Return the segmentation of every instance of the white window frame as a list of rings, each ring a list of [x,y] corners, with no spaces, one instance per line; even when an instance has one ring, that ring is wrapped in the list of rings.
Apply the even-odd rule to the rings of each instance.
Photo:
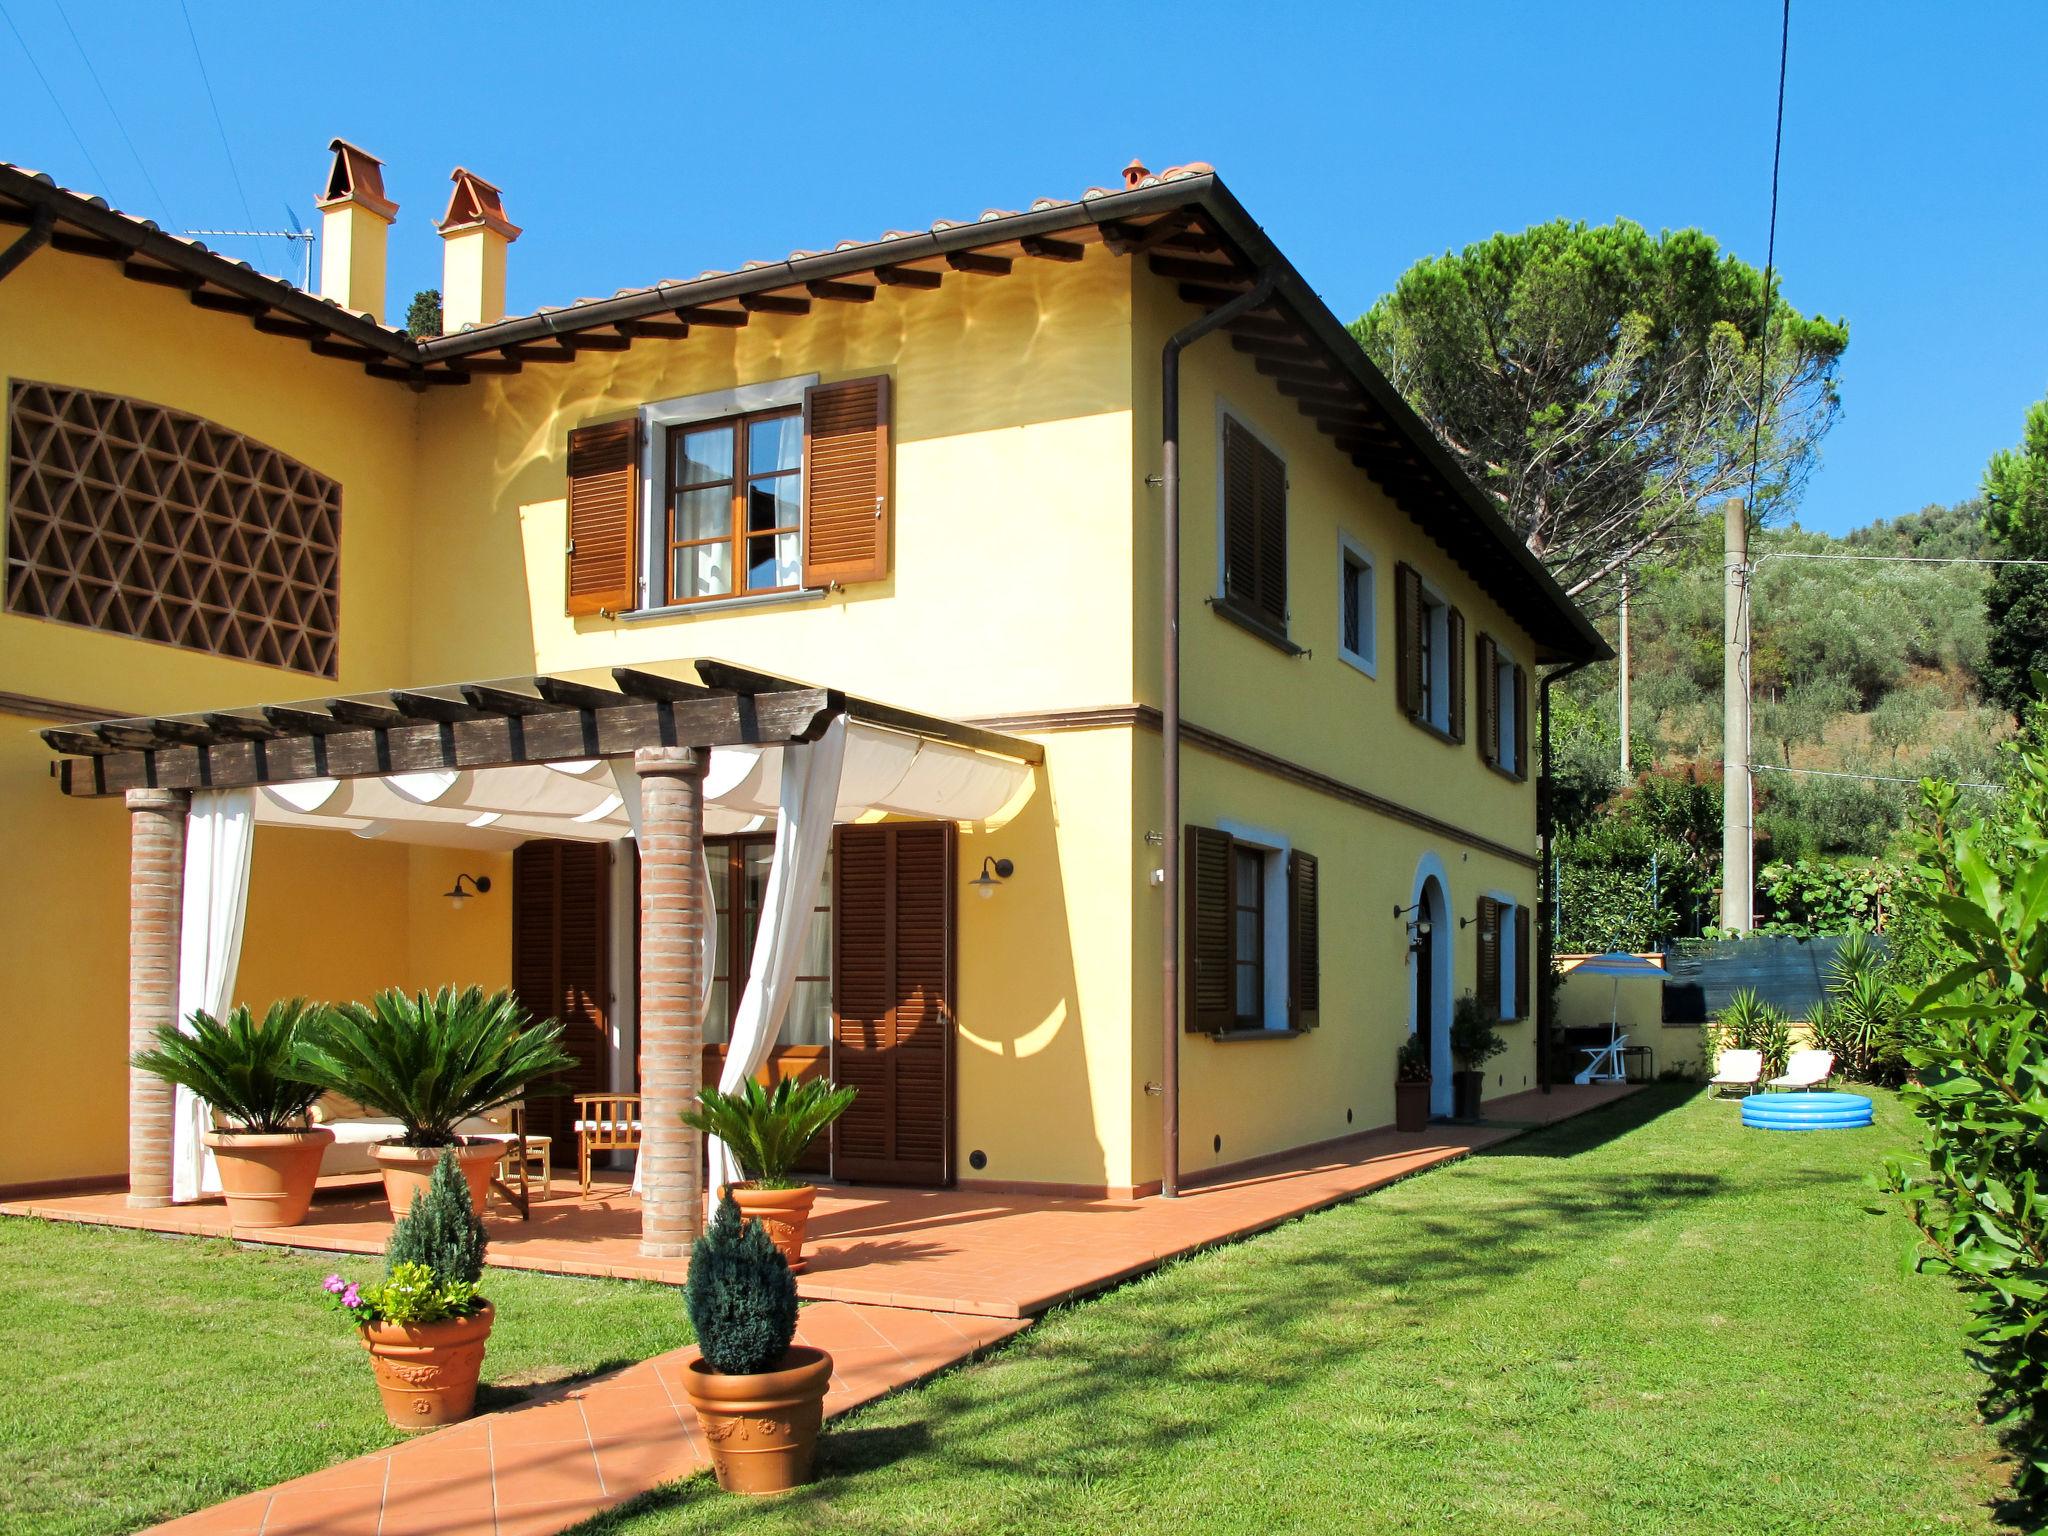
[[[1496,739],[1493,744],[1495,766],[1508,775],[1519,777],[1524,769],[1516,756],[1517,736],[1515,674],[1517,663],[1511,652],[1496,639],[1493,687],[1496,700]]]
[[[1451,603],[1441,591],[1424,580],[1419,583],[1427,661],[1422,682],[1425,705],[1420,717],[1422,722],[1437,732],[1447,734],[1450,726],[1450,708],[1449,689],[1451,668],[1449,618]]]
[[[1377,634],[1377,587],[1379,562],[1366,546],[1350,534],[1340,530],[1338,534],[1338,571],[1337,648],[1340,659],[1369,677],[1376,678]],[[1360,621],[1362,649],[1355,651],[1344,644],[1344,609],[1354,569],[1362,571],[1363,587]]]
[[[821,381],[817,373],[651,402],[641,406],[641,504],[638,537],[639,569],[634,617],[659,617],[801,600],[813,594],[807,589],[754,594],[742,593],[681,603],[663,603],[657,598],[666,563],[666,468],[670,433],[680,428],[753,412],[803,406],[807,390]],[[799,536],[801,540],[802,496],[800,475],[799,504]]]
[[[1238,844],[1257,849],[1263,858],[1262,883],[1264,931],[1261,937],[1264,983],[1260,1029],[1268,1032],[1289,1030],[1290,954],[1287,913],[1289,896],[1287,874],[1292,840],[1269,829],[1221,818],[1215,825]]]

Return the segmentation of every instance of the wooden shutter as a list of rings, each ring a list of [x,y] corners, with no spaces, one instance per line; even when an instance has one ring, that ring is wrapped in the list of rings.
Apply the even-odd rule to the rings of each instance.
[[[1234,988],[1234,918],[1232,896],[1232,838],[1220,830],[1189,825],[1184,840],[1185,935],[1184,1026],[1188,1031],[1214,1033],[1230,1030],[1236,1023]]]
[[[1479,746],[1483,762],[1499,767],[1500,715],[1501,700],[1498,685],[1498,652],[1496,644],[1488,634],[1480,633],[1476,645],[1476,666],[1480,723]]]
[[[1289,854],[1288,871],[1289,1021],[1292,1028],[1315,1028],[1319,1023],[1320,997],[1319,892],[1318,863],[1314,856],[1298,851]]]
[[[635,607],[640,486],[640,432],[637,418],[572,429],[568,437],[568,520],[566,612],[571,615],[615,614]]]
[[[1515,949],[1515,994],[1514,1017],[1525,1020],[1530,1014],[1533,955],[1531,944],[1531,913],[1527,906],[1517,905],[1515,909],[1514,945]]]
[[[1262,444],[1256,444],[1257,494],[1256,529],[1258,545],[1258,578],[1255,606],[1258,613],[1284,632],[1287,620],[1287,485],[1285,465],[1279,457]]]
[[[1395,585],[1397,658],[1397,696],[1400,709],[1411,718],[1419,718],[1423,693],[1421,625],[1426,621],[1419,573],[1406,563],[1397,564]]]
[[[1489,1017],[1501,1017],[1502,980],[1500,967],[1501,904],[1489,897],[1481,896],[1477,903],[1476,976],[1476,992]]]
[[[888,575],[890,542],[891,396],[889,376],[876,375],[811,386],[805,394],[803,464],[803,586],[813,588],[882,580]]]
[[[1266,621],[1277,631],[1284,631],[1287,619],[1286,567],[1287,555],[1287,482],[1284,462],[1243,425],[1227,416],[1224,423],[1223,522],[1225,597],[1242,610]]]
[[[551,1080],[562,1092],[528,1098],[528,1132],[552,1137],[551,1154],[557,1162],[574,1159],[573,1094],[607,1092],[610,1003],[608,929],[609,907],[609,865],[606,845],[574,841],[538,840],[522,844],[514,851],[511,898],[513,934],[512,989],[537,1020],[557,1019],[565,1026],[561,1045],[576,1063]]]
[[[1466,658],[1465,654],[1466,626],[1461,610],[1449,606],[1446,617],[1446,671],[1448,680],[1446,733],[1453,742],[1462,743],[1466,738]]]
[[[1513,697],[1514,719],[1513,744],[1516,777],[1526,781],[1531,774],[1528,758],[1529,740],[1529,722],[1528,717],[1529,693],[1527,672],[1518,665],[1513,668]]]
[[[955,827],[947,822],[839,827],[834,859],[835,958],[833,1075],[838,1082],[859,1088],[859,1097],[832,1128],[835,1176],[880,1183],[943,1184],[952,1180]]]

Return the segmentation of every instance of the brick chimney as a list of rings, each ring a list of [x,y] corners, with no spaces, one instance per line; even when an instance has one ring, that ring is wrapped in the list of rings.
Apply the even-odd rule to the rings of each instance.
[[[334,158],[324,193],[315,200],[322,213],[321,294],[354,312],[367,312],[380,323],[385,323],[387,236],[399,207],[384,196],[381,159],[339,137],[329,143]]]
[[[443,334],[452,334],[467,327],[487,325],[504,318],[507,248],[522,232],[506,218],[499,188],[458,165],[450,175],[454,184],[448,209],[438,227],[444,241],[444,276],[442,292]]]

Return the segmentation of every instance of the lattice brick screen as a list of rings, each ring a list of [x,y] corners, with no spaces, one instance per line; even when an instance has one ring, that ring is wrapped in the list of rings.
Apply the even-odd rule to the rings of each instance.
[[[15,380],[9,395],[6,581],[7,611],[330,677],[335,676],[338,646],[339,484],[271,448],[201,418],[146,402],[42,383]]]

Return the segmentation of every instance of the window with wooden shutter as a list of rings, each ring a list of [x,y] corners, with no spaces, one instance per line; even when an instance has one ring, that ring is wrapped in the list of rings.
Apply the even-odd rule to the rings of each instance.
[[[1223,528],[1223,598],[1229,606],[1284,638],[1287,621],[1287,479],[1284,461],[1238,421],[1224,417]]]
[[[807,589],[876,581],[888,575],[891,525],[891,389],[888,375],[876,375],[811,386],[804,397],[804,496],[802,582]]]
[[[1501,1018],[1502,987],[1501,958],[1502,904],[1489,897],[1478,898],[1476,930],[1476,992],[1482,1006],[1491,1017]]]
[[[552,1138],[551,1154],[557,1162],[574,1157],[573,1105],[569,1095],[609,1090],[610,1001],[608,927],[610,904],[609,851],[607,845],[565,840],[533,840],[514,850],[511,899],[513,936],[512,989],[536,1019],[562,1022],[562,1046],[575,1062],[549,1081],[560,1093],[535,1092],[527,1101],[529,1133]]]
[[[1480,720],[1479,745],[1482,760],[1493,767],[1501,764],[1500,746],[1501,700],[1498,675],[1499,659],[1498,647],[1490,635],[1481,632],[1476,643],[1476,679],[1478,687],[1478,708]]]
[[[1525,1019],[1530,1017],[1533,968],[1533,952],[1531,940],[1531,914],[1528,906],[1516,905],[1514,921],[1515,987],[1514,1018]]]
[[[1421,718],[1423,714],[1425,643],[1423,626],[1426,621],[1419,572],[1402,562],[1396,570],[1397,696],[1400,709],[1411,718]]]
[[[1527,780],[1530,775],[1529,753],[1528,688],[1528,676],[1524,668],[1518,665],[1513,668],[1512,681],[1513,731],[1512,735],[1515,774],[1518,779]]]
[[[1462,743],[1466,738],[1466,681],[1465,668],[1466,628],[1463,614],[1454,605],[1446,610],[1447,718],[1443,729],[1453,742]]]
[[[573,429],[568,436],[568,473],[567,614],[575,615],[624,613],[637,605],[637,547],[640,510],[640,437],[637,417]]]
[[[1289,1024],[1295,1028],[1315,1028],[1319,1023],[1320,997],[1319,876],[1316,857],[1295,850],[1288,860],[1289,925],[1288,936],[1290,964],[1289,985]]]
[[[1236,1027],[1235,1005],[1233,839],[1218,829],[1188,826],[1184,844],[1185,924],[1185,1029],[1194,1032],[1221,1033]]]

